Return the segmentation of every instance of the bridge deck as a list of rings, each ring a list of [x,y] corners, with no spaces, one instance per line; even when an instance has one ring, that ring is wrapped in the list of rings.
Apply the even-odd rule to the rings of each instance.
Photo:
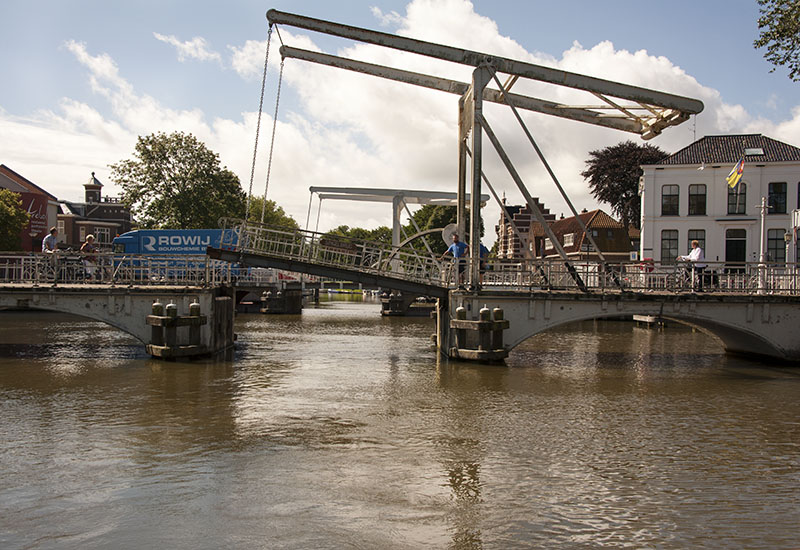
[[[336,235],[272,227],[230,219],[224,220],[225,234],[230,241],[221,243],[221,248],[207,251],[214,258],[247,265],[273,267],[322,276],[327,276],[432,296],[441,296],[458,287],[453,259],[442,260],[425,251],[348,238]],[[470,285],[477,290],[497,290],[514,293],[540,289],[555,290],[578,290],[578,280],[583,285],[582,290],[592,293],[619,292],[673,295],[703,289],[715,295],[800,294],[800,274],[795,264],[753,263],[730,264],[710,262],[700,275],[683,263],[661,264],[650,261],[612,263],[575,259],[568,267],[562,259],[506,260],[495,259],[481,264],[481,283]],[[461,261],[464,266],[472,260],[467,258]]]

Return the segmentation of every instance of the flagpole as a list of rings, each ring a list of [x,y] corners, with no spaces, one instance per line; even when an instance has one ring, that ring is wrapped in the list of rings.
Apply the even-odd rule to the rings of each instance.
[[[739,186],[739,183],[737,183],[736,188],[736,206],[735,213],[739,215],[738,208],[739,210],[740,198],[740,192],[741,190]]]

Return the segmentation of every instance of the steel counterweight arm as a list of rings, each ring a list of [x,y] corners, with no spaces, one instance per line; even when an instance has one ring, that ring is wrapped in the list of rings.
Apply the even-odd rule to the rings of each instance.
[[[281,24],[364,42],[475,67],[489,61],[500,72],[546,82],[553,84],[647,104],[678,111],[686,115],[699,113],[704,109],[701,101],[672,94],[560,70],[483,53],[424,41],[279,11],[272,9],[267,12],[267,18],[270,23]]]

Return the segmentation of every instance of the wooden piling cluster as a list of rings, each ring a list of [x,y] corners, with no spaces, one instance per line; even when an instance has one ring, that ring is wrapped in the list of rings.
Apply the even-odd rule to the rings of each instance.
[[[201,305],[196,301],[189,305],[189,315],[178,316],[178,305],[171,303],[165,306],[157,299],[152,305],[152,314],[147,316],[146,321],[151,327],[151,342],[146,346],[149,354],[155,357],[167,359],[205,355],[211,352],[206,345],[201,344],[201,327],[208,322],[207,316],[201,314]],[[188,343],[179,344],[178,329],[184,327],[188,327]]]
[[[456,309],[456,318],[450,320],[450,328],[455,330],[455,347],[451,348],[449,355],[454,358],[487,362],[500,361],[506,358],[508,354],[503,342],[503,331],[510,327],[510,322],[504,319],[504,311],[498,307],[491,311],[485,306],[480,310],[478,320],[466,320],[466,310],[463,306]]]

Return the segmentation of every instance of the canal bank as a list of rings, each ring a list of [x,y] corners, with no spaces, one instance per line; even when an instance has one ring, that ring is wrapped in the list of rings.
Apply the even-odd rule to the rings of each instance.
[[[99,323],[51,314],[0,314],[0,541],[3,547],[99,547],[246,548],[255,547],[508,548],[686,547],[790,548],[798,523],[800,372],[725,356],[717,340],[683,327],[654,331],[619,322],[586,322],[540,335],[516,348],[502,367],[441,361],[430,345],[430,319],[380,317],[378,302],[326,301],[295,316],[242,315],[237,319],[238,348],[233,362],[165,363],[149,359],[136,341]]]

